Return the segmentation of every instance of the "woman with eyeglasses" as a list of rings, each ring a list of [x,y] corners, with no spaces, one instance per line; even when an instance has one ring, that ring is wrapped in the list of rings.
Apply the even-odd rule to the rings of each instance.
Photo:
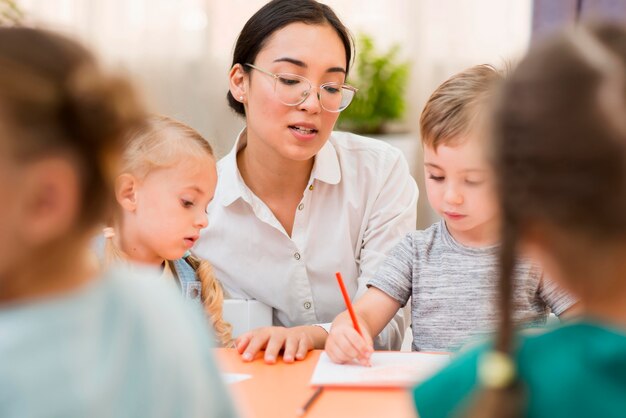
[[[324,347],[330,323],[346,307],[334,274],[341,271],[351,298],[359,298],[385,255],[402,236],[415,228],[418,191],[402,153],[386,143],[332,130],[341,112],[349,105],[357,89],[345,83],[352,59],[353,42],[346,28],[329,7],[314,0],[275,0],[266,4],[247,21],[237,40],[230,75],[229,106],[246,120],[246,128],[240,133],[232,150],[218,164],[219,179],[215,197],[208,209],[210,221],[196,248],[196,253],[210,261],[230,297],[259,300],[273,308],[273,326],[257,329],[240,336],[236,343],[244,361],[250,361],[263,349],[266,363],[274,363],[282,349],[285,363],[304,359],[310,349]],[[377,349],[399,349],[406,326],[401,311],[374,342]]]

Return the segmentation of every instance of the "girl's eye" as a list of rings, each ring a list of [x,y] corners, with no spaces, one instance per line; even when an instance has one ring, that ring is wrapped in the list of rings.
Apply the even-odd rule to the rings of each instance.
[[[183,199],[181,199],[181,203],[183,207],[187,208],[195,206],[194,205],[194,203],[190,201]]]
[[[483,180],[466,180],[465,183],[471,186],[477,186],[482,184],[483,182]]]
[[[444,180],[446,178],[443,176],[435,176],[431,174],[430,173],[429,177],[432,181],[433,180],[437,182],[440,182]]]

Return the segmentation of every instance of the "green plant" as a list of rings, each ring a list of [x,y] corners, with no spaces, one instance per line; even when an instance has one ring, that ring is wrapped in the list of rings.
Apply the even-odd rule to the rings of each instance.
[[[381,53],[376,50],[372,37],[365,34],[360,34],[357,41],[359,53],[356,59],[354,71],[355,76],[348,81],[360,89],[359,90],[349,107],[342,112],[339,121],[339,127],[352,132],[374,134],[383,133],[388,122],[401,120],[404,115],[406,108],[405,93],[411,64],[407,61],[400,61],[398,57],[400,47],[396,44],[392,46],[386,51]]]
[[[14,0],[0,0],[0,26],[11,26],[19,24],[23,18],[23,14],[18,7]]]

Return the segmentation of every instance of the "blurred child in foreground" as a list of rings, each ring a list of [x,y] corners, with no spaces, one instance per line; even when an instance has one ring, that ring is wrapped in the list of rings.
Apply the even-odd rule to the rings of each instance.
[[[111,198],[113,176],[116,171],[123,137],[145,117],[127,82],[104,74],[89,53],[76,43],[61,36],[38,30],[22,28],[0,28],[0,221],[0,417],[220,417],[233,415],[232,407],[211,357],[210,340],[200,317],[190,310],[172,289],[147,277],[136,277],[120,269],[101,273],[93,261],[89,245],[94,229],[103,219]]]

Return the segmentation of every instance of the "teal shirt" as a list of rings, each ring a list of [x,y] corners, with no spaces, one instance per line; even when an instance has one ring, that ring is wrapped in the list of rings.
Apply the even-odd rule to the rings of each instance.
[[[607,418],[626,417],[626,329],[612,329],[589,321],[566,325],[540,335],[522,337],[516,357],[519,378],[524,387],[526,409],[522,416],[536,418],[578,418],[600,417]],[[413,392],[414,399],[420,418],[440,418],[452,416],[463,410],[464,405],[472,401],[472,394],[477,388],[476,366],[478,359],[487,347],[482,347],[461,355],[448,366],[429,380],[416,387]]]
[[[147,272],[135,270],[133,275],[125,270],[115,270],[70,293],[53,298],[10,305],[0,306],[0,417],[40,418],[168,417],[231,417],[235,415],[231,401],[212,356],[211,339],[203,318],[180,297],[177,288]]]

